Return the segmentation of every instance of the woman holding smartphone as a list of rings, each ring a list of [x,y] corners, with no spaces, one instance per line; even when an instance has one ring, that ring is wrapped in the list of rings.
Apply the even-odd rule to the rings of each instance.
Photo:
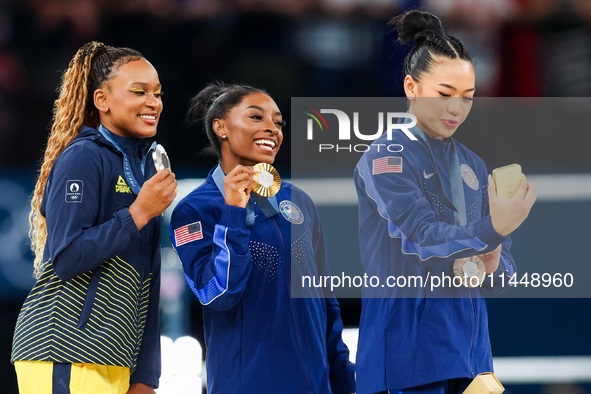
[[[405,286],[364,290],[357,358],[358,392],[363,394],[386,393],[461,393],[478,373],[493,371],[485,300],[480,295],[480,286],[499,293],[507,287],[509,277],[515,272],[515,265],[509,250],[511,243],[509,236],[525,219],[536,199],[535,189],[523,175],[519,190],[510,200],[502,201],[496,196],[494,184],[487,175],[487,169],[482,159],[452,137],[471,111],[475,89],[475,73],[471,57],[460,40],[446,34],[438,18],[430,13],[414,10],[395,18],[391,23],[397,27],[399,41],[416,43],[404,62],[404,88],[409,104],[409,113],[416,118],[416,126],[409,128],[417,141],[393,133],[393,141],[386,141],[386,134],[373,144],[399,143],[405,147],[399,154],[371,148],[362,156],[354,172],[359,202],[359,232],[362,263],[367,274],[378,276],[383,284],[390,278],[414,279]]]

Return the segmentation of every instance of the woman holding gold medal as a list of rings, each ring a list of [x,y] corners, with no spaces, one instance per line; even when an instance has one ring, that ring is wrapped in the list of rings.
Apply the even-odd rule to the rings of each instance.
[[[415,45],[404,62],[404,87],[409,103],[409,112],[416,117],[417,125],[409,129],[417,140],[394,134],[392,142],[404,145],[404,150],[394,154],[370,148],[361,158],[354,173],[359,201],[361,259],[366,273],[380,278],[381,283],[390,283],[388,288],[364,289],[357,358],[358,392],[363,394],[386,393],[461,393],[478,373],[493,371],[486,305],[479,288],[500,292],[508,287],[509,278],[515,271],[515,264],[509,250],[511,243],[509,236],[524,221],[536,199],[535,189],[523,175],[516,195],[504,201],[496,195],[494,182],[487,176],[487,168],[479,157],[451,137],[470,112],[475,89],[475,73],[471,57],[460,40],[446,34],[438,18],[430,13],[413,10],[393,20],[400,42],[414,41]],[[387,136],[383,135],[374,144],[384,143]],[[390,286],[394,277],[398,287]]]
[[[208,393],[350,393],[355,391],[354,367],[348,362],[349,352],[341,338],[342,326],[338,302],[330,295],[325,298],[321,292],[313,298],[290,298],[291,270],[307,270],[313,274],[327,271],[323,234],[319,216],[310,198],[298,188],[280,180],[277,173],[271,166],[283,140],[283,117],[273,99],[265,92],[248,86],[211,84],[194,97],[189,114],[202,121],[210,143],[210,150],[219,158],[219,164],[209,173],[206,182],[192,192],[177,205],[171,218],[171,237],[184,269],[188,284],[203,305],[207,358]]]
[[[176,179],[169,169],[157,168],[162,149],[141,140],[155,135],[162,110],[162,88],[156,70],[138,51],[91,42],[79,49],[64,74],[55,108],[52,129],[32,201],[31,222],[31,238],[35,253],[35,274],[37,281],[21,309],[14,334],[12,353],[21,394],[46,393],[154,394],[160,378],[160,345],[159,312],[161,215],[176,197]]]

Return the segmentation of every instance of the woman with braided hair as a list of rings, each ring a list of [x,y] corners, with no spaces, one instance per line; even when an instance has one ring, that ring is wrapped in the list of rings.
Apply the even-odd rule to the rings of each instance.
[[[138,51],[91,42],[79,49],[63,75],[58,98],[55,103],[52,127],[32,201],[30,219],[36,283],[23,305],[16,324],[11,358],[15,365],[20,393],[72,393],[153,394],[160,376],[160,352],[158,312],[160,277],[161,214],[172,202],[176,194],[176,177],[167,169],[156,172],[148,144],[141,139],[155,136],[162,109],[162,89],[156,70]]]
[[[453,394],[462,393],[477,374],[493,370],[486,304],[480,293],[482,287],[497,293],[506,289],[516,266],[509,250],[511,243],[510,234],[525,220],[536,198],[535,188],[522,175],[521,186],[512,198],[502,201],[496,196],[494,182],[490,181],[484,161],[452,137],[470,112],[475,89],[475,73],[471,57],[460,40],[446,34],[439,19],[430,13],[414,10],[393,19],[392,23],[398,30],[399,41],[416,43],[404,62],[404,89],[409,101],[409,113],[416,118],[416,125],[408,128],[416,140],[411,140],[401,133],[387,140],[387,134],[375,140],[374,145],[398,143],[405,149],[395,154],[372,148],[363,154],[354,172],[359,202],[359,233],[362,263],[368,276],[376,276],[391,288],[363,289],[363,294],[357,357],[357,387],[360,394],[391,393]]]

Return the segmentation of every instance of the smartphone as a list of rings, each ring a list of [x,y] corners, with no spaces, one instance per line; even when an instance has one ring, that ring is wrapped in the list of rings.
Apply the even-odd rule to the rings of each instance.
[[[512,197],[520,187],[522,171],[520,164],[513,164],[502,167],[493,170],[492,175],[494,182],[495,182],[497,195],[501,200],[506,200]]]

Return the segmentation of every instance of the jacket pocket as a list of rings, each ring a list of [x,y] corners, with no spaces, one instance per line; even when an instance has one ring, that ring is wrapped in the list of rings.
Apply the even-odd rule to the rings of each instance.
[[[77,326],[78,329],[83,329],[88,321],[92,311],[102,272],[102,267],[100,267],[93,272],[91,280],[86,293],[86,296],[79,322]]]

